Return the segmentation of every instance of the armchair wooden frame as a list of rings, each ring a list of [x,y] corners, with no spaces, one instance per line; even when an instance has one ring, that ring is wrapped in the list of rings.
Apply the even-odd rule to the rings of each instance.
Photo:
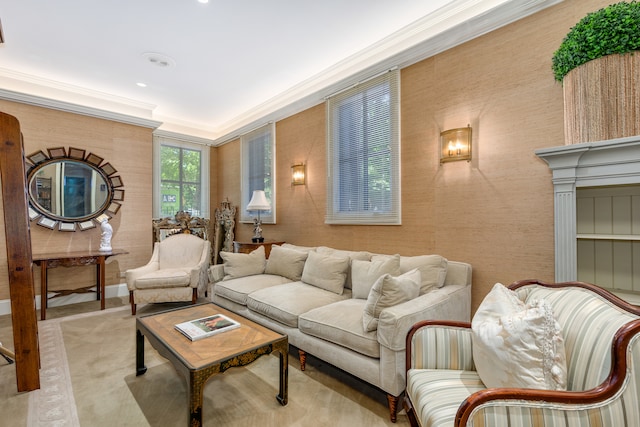
[[[562,404],[579,404],[583,405],[596,404],[605,401],[618,393],[624,384],[628,369],[627,354],[631,340],[635,335],[640,334],[640,318],[627,323],[618,329],[613,339],[611,347],[611,370],[607,378],[598,386],[589,390],[579,392],[573,391],[557,391],[511,388],[491,388],[473,393],[460,404],[455,417],[455,426],[465,426],[476,408],[491,401],[532,401]],[[582,282],[547,283],[536,280],[522,280],[511,284],[509,288],[513,290],[529,285],[538,285],[551,288],[576,287],[588,289],[620,308],[640,317],[640,311],[637,307],[627,303],[614,295],[594,285]],[[466,322],[436,321],[430,320],[416,323],[407,334],[406,345],[406,365],[408,373],[412,363],[412,340],[415,333],[421,328],[427,326],[442,326],[464,328],[471,328],[471,324]],[[407,415],[412,426],[419,426],[413,405],[409,397],[405,394],[404,405]]]

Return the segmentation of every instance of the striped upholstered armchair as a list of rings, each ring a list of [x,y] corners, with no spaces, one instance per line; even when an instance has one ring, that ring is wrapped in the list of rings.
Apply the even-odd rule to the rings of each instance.
[[[533,280],[526,280],[509,285],[523,302],[543,298],[550,303],[564,339],[566,363],[566,391],[556,391],[519,388],[486,388],[476,370],[473,358],[472,333],[469,323],[426,321],[414,325],[407,337],[407,385],[405,399],[405,407],[412,425],[425,427],[450,426],[640,426],[640,310],[596,286],[579,282],[549,284]]]

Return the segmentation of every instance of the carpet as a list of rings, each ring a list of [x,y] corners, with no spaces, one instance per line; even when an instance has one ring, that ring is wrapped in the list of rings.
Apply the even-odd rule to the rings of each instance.
[[[141,376],[135,376],[135,318],[131,316],[128,306],[38,322],[41,357],[41,389],[30,393],[27,425],[31,427],[58,426],[183,426],[188,419],[186,382],[166,359],[162,358],[145,340],[145,363],[148,372]],[[289,359],[289,404],[283,407],[276,400],[278,389],[278,355],[264,356],[248,366],[231,369],[210,379],[205,388],[203,414],[205,426],[357,426],[409,425],[405,415],[400,414],[397,424],[390,423],[384,394],[367,386],[323,363],[312,359],[305,372],[299,371],[299,363],[293,352]]]

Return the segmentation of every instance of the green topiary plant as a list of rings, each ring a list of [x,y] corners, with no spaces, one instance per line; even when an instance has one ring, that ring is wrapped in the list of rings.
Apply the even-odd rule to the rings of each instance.
[[[587,62],[600,57],[612,54],[623,54],[640,50],[640,4],[635,1],[629,2],[622,2],[608,6],[597,11],[588,14],[571,29],[552,58],[552,67],[556,81],[562,81],[565,75],[575,68]]]

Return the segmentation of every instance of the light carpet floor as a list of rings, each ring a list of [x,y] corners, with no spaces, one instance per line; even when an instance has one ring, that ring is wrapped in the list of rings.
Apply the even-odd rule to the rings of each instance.
[[[186,383],[169,362],[163,358],[145,341],[145,363],[148,369],[145,375],[135,377],[135,320],[126,306],[38,322],[41,356],[41,389],[30,393],[27,427],[57,426],[184,426],[188,419]],[[409,424],[405,415],[400,413],[396,424],[389,422],[385,394],[310,356],[305,373],[301,371],[293,348],[289,360],[289,404],[283,407],[275,400],[278,389],[278,356],[263,356],[249,366],[231,369],[210,379],[205,388],[203,415],[205,426],[372,426],[405,426]]]

